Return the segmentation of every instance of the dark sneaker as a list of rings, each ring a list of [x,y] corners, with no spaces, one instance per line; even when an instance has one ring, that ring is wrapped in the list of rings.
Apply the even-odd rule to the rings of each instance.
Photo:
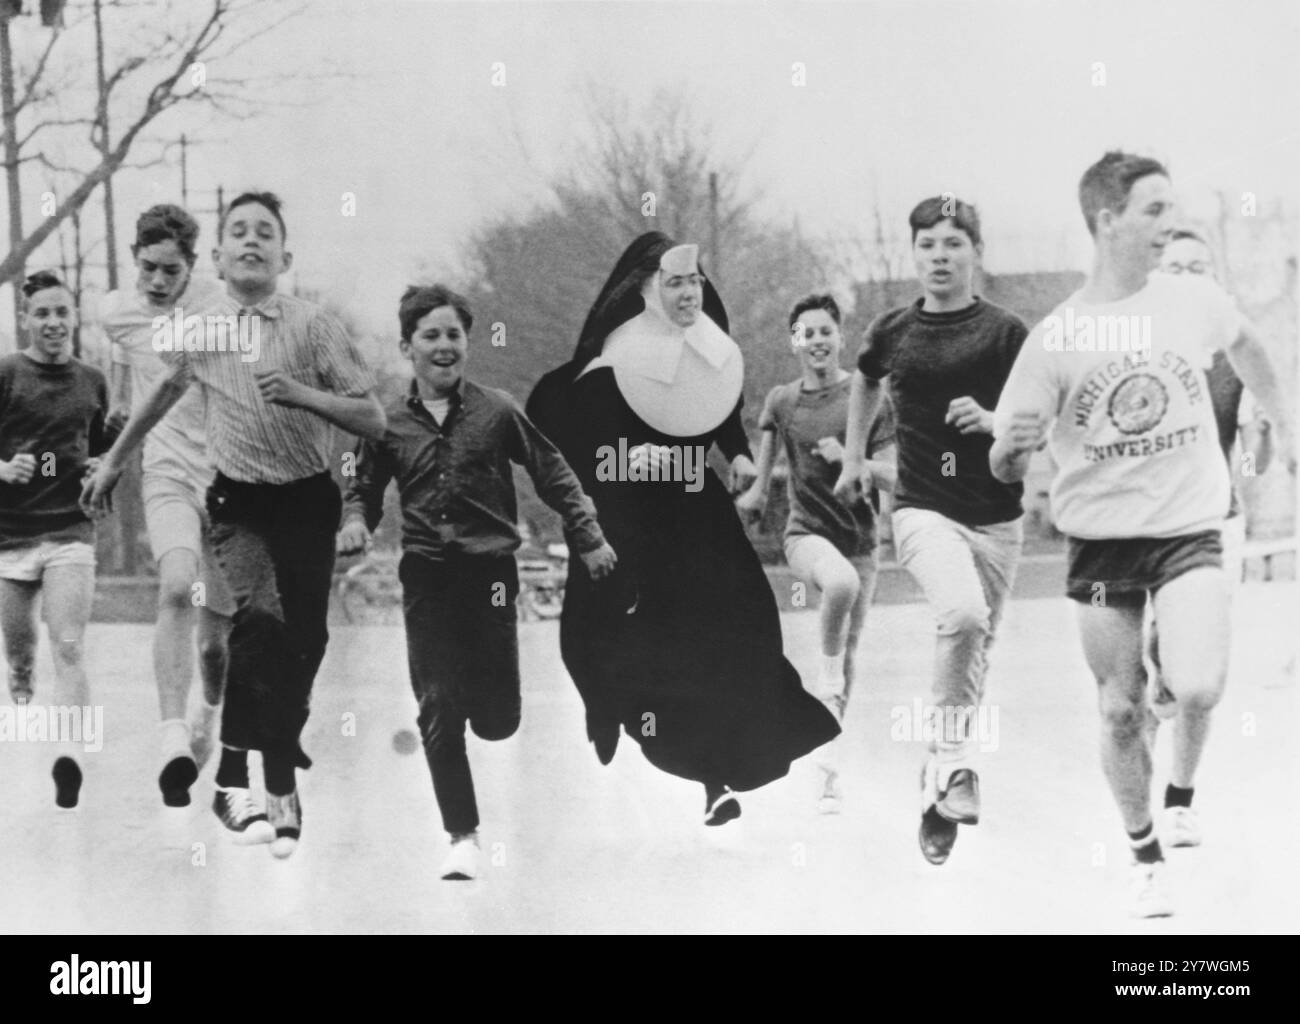
[[[79,800],[79,794],[83,779],[82,773],[76,761],[68,756],[57,758],[53,765],[52,774],[56,787],[56,804],[60,809],[70,810],[77,807]]]
[[[958,825],[941,816],[935,807],[930,807],[923,813],[919,831],[919,843],[921,851],[929,863],[941,866],[949,857],[958,833]]]
[[[217,787],[212,808],[226,828],[233,833],[236,842],[242,844],[270,843],[275,837],[275,831],[269,822],[266,814],[256,805],[248,788],[226,787]]]
[[[277,858],[284,859],[292,855],[296,848],[300,839],[302,824],[302,810],[297,790],[286,796],[267,795],[267,812],[270,823],[274,830],[274,839],[271,845],[271,854]]]
[[[198,768],[194,759],[187,755],[181,755],[171,759],[163,768],[158,781],[164,804],[168,807],[176,808],[187,807],[191,804],[189,789],[198,776]]]
[[[978,778],[975,772],[969,769],[957,769],[949,778],[947,787],[936,802],[935,808],[938,813],[952,823],[974,825],[979,822],[980,804]]]

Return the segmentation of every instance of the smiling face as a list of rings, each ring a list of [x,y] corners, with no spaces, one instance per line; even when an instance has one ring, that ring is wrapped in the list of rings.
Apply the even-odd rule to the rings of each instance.
[[[72,332],[78,320],[72,295],[64,286],[47,288],[32,295],[25,302],[23,318],[23,328],[31,345],[30,354],[40,362],[57,363],[67,362],[71,358],[72,346]]]
[[[457,386],[463,375],[467,355],[468,335],[454,307],[448,305],[435,308],[418,320],[410,339],[404,339],[399,343],[402,354],[411,361],[416,376],[424,386],[439,394],[449,393]]]
[[[683,328],[691,326],[698,318],[702,305],[704,276],[695,268],[692,273],[669,273],[662,270],[658,272],[660,295],[663,309],[675,325]]]
[[[291,266],[292,257],[285,249],[285,239],[278,222],[270,210],[259,203],[245,203],[231,210],[226,219],[220,241],[213,254],[220,276],[233,291],[255,294],[274,292],[276,278]]]
[[[792,330],[792,345],[803,369],[817,373],[833,369],[839,366],[843,340],[839,326],[826,309],[810,309],[802,312]]]
[[[918,229],[913,244],[913,256],[919,282],[929,295],[942,300],[961,295],[971,290],[974,270],[978,261],[979,251],[965,231],[959,227],[950,219],[944,219],[929,228]]]
[[[1102,210],[1098,217],[1098,234],[1116,265],[1133,272],[1148,271],[1158,266],[1164,248],[1175,226],[1176,204],[1171,181],[1162,174],[1151,174],[1139,179],[1133,184],[1123,211],[1117,214],[1109,210]]]
[[[152,308],[159,309],[169,309],[175,305],[188,285],[192,264],[175,240],[167,239],[137,249],[135,255],[137,274],[136,290]]]

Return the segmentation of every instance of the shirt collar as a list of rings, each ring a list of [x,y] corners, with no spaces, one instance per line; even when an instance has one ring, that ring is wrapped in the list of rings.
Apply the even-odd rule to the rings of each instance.
[[[413,377],[410,382],[407,401],[408,407],[422,407],[424,401],[420,394],[418,380]],[[455,404],[462,404],[466,394],[466,378],[462,375],[455,388],[452,397]]]
[[[242,306],[234,297],[227,293],[226,298],[227,303],[237,314],[250,313],[273,320],[278,320],[281,316],[283,311],[279,294],[273,294],[251,307]]]

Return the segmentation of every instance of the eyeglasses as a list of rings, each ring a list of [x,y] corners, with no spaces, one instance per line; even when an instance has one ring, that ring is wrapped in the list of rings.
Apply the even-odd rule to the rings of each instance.
[[[1174,274],[1180,274],[1187,273],[1199,275],[1204,275],[1210,272],[1210,267],[1205,261],[1195,261],[1185,264],[1174,262],[1169,263],[1162,266],[1162,270],[1167,273]]]

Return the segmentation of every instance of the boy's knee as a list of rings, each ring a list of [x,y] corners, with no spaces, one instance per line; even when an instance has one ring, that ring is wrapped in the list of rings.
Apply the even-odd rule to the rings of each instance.
[[[81,637],[55,638],[52,644],[53,657],[60,663],[71,666],[80,665],[84,655],[83,641]]]
[[[1209,712],[1220,702],[1224,688],[1222,680],[1204,679],[1194,681],[1188,686],[1171,686],[1178,703],[1181,707],[1194,712]]]
[[[208,667],[217,667],[224,663],[227,657],[228,648],[224,638],[212,637],[201,637],[197,645],[198,655],[201,661]]]
[[[974,635],[989,632],[990,612],[988,606],[982,602],[956,605],[939,616],[938,631],[946,635]]]
[[[193,588],[194,581],[182,576],[166,576],[160,581],[159,596],[159,601],[161,605],[173,610],[183,611],[195,607],[193,600],[195,592]]]
[[[1100,703],[1100,710],[1103,726],[1115,738],[1130,738],[1141,733],[1146,725],[1146,714],[1142,695],[1140,690],[1135,694],[1114,692],[1108,688],[1103,688]]]
[[[827,579],[823,589],[823,600],[830,602],[851,605],[857,598],[861,585],[858,576],[851,572],[836,572]]]

